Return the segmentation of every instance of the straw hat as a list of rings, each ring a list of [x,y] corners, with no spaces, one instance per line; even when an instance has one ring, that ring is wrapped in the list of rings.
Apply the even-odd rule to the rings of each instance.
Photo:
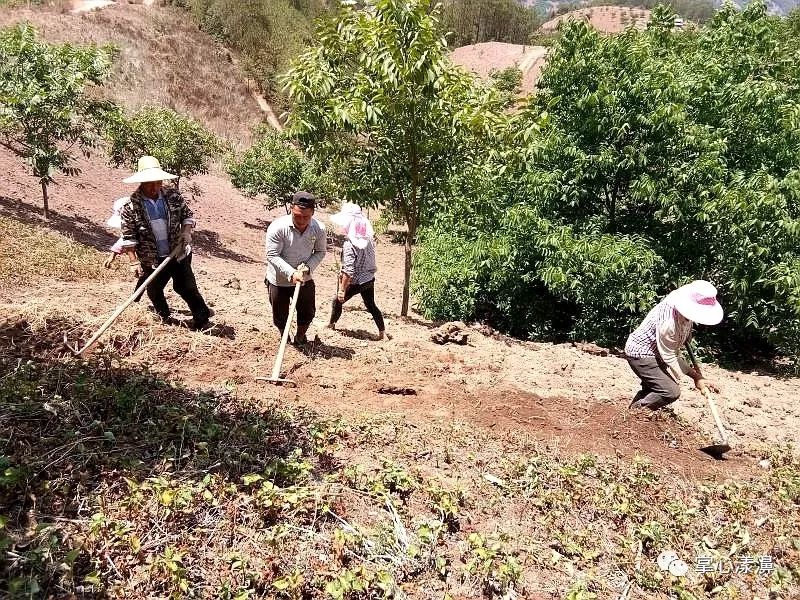
[[[353,245],[359,249],[363,249],[367,247],[372,240],[374,235],[374,231],[370,222],[363,214],[361,209],[358,205],[348,202],[343,204],[341,210],[337,213],[331,216],[331,221],[336,225],[342,228]]]
[[[129,200],[129,196],[124,196],[115,201],[112,207],[112,216],[107,220],[106,224],[109,228],[116,229],[121,229],[121,212],[123,207]]]
[[[682,316],[691,321],[705,325],[716,325],[723,320],[723,310],[717,299],[717,290],[710,282],[703,280],[696,280],[675,290],[670,294],[673,306]]]
[[[155,157],[149,156],[143,156],[138,161],[136,173],[122,181],[125,183],[141,183],[175,179],[179,176],[165,172],[161,169],[159,161]]]

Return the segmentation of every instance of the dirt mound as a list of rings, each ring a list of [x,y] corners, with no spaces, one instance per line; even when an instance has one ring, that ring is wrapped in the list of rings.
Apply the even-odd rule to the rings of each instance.
[[[584,8],[569,12],[554,18],[544,23],[539,29],[543,32],[552,32],[558,29],[559,24],[563,21],[573,20],[581,20],[587,22],[598,31],[611,34],[620,32],[631,26],[641,29],[645,28],[650,18],[650,11],[645,9],[632,8],[616,6],[596,6],[594,7]]]

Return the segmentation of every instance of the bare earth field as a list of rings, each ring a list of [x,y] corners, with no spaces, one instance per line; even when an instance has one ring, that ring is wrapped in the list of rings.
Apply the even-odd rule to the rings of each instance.
[[[0,365],[6,373],[0,379],[0,421],[9,423],[5,453],[36,468],[23,498],[2,509],[10,518],[6,542],[25,556],[54,556],[51,567],[16,561],[56,595],[100,585],[109,598],[180,597],[184,589],[199,597],[271,597],[286,585],[298,597],[335,597],[356,585],[378,590],[391,574],[393,594],[413,598],[517,597],[534,599],[613,598],[664,598],[684,584],[659,573],[655,557],[666,547],[678,548],[687,562],[705,553],[722,564],[734,552],[773,557],[783,581],[796,559],[798,485],[790,453],[775,446],[799,441],[797,381],[707,367],[707,376],[721,388],[720,406],[736,437],[726,461],[716,461],[698,450],[710,441],[712,421],[698,394],[687,387],[673,414],[628,413],[627,406],[637,382],[622,358],[594,355],[574,346],[516,341],[483,328],[467,327],[468,345],[436,345],[430,338],[436,326],[415,314],[399,319],[403,247],[380,238],[377,301],[386,314],[391,341],[373,342],[374,324],[357,300],[349,302],[336,332],[324,329],[335,284],[337,239],[330,235],[329,254],[316,273],[318,309],[307,350],[288,347],[282,368],[299,386],[275,388],[254,380],[270,373],[279,340],[271,321],[263,280],[264,229],[275,216],[213,174],[182,183],[198,220],[194,268],[202,293],[217,312],[208,334],[154,324],[146,299],[128,309],[98,345],[93,362],[71,360],[61,340],[85,341],[134,287],[122,267],[107,272],[98,266],[115,237],[103,227],[113,199],[132,191],[120,182],[127,172],[106,167],[99,158],[80,162],[81,176],[52,185],[50,234],[38,216],[38,185],[12,156],[0,151]],[[767,599],[768,576],[694,575],[693,590],[729,585],[749,597]],[[168,297],[179,318],[189,319],[185,306],[171,291]],[[31,592],[30,580],[11,579],[18,591]],[[408,395],[380,393],[386,387],[408,388]]]
[[[423,423],[445,423],[455,418],[497,429],[520,431],[579,452],[623,453],[643,452],[682,472],[723,470],[695,448],[698,442],[669,419],[629,415],[627,405],[637,382],[623,358],[595,356],[572,346],[534,343],[485,335],[471,328],[468,346],[438,345],[429,340],[434,326],[415,315],[408,319],[397,318],[402,288],[402,247],[384,238],[378,246],[377,302],[387,315],[392,341],[373,342],[374,324],[356,299],[347,305],[338,332],[323,329],[329,315],[329,299],[334,293],[337,250],[333,245],[317,273],[317,316],[309,334],[320,339],[307,354],[289,347],[283,365],[300,384],[299,392],[265,387],[252,379],[270,371],[279,340],[271,321],[264,285],[264,226],[282,210],[268,214],[254,201],[241,196],[226,180],[209,175],[186,182],[184,189],[197,191],[191,203],[198,219],[194,265],[201,291],[216,311],[220,335],[202,335],[179,328],[151,327],[155,340],[141,343],[132,351],[131,360],[147,360],[166,373],[192,383],[220,387],[228,382],[256,398],[297,401],[331,412],[393,412]],[[744,451],[763,442],[799,444],[800,432],[799,382],[753,373],[726,371],[711,365],[706,374],[721,389],[717,399],[739,447],[724,469],[751,467],[754,459]],[[51,311],[84,325],[70,334],[79,336],[102,322],[133,285],[120,270],[112,282],[76,281],[36,281],[0,290],[2,314],[33,314],[42,319]],[[115,240],[103,225],[113,199],[131,191],[120,182],[126,173],[93,162],[82,162],[83,176],[74,179],[60,178],[52,193],[53,227],[103,251]],[[21,171],[17,160],[5,153],[0,155],[0,214],[35,221],[37,183]],[[682,399],[676,405],[675,414],[700,432],[711,433],[714,424],[702,398],[686,382]],[[385,384],[413,388],[417,395],[396,396],[376,393]],[[124,315],[133,322],[150,323],[144,301]],[[172,297],[173,308],[186,311],[179,298]],[[328,213],[319,210],[317,217],[327,223]]]
[[[554,18],[544,23],[540,29],[545,32],[551,32],[556,30],[561,22],[573,19],[585,21],[600,32],[612,34],[621,32],[630,26],[643,29],[646,25],[650,17],[650,10],[615,6],[594,6],[596,7],[583,8],[572,11]]]

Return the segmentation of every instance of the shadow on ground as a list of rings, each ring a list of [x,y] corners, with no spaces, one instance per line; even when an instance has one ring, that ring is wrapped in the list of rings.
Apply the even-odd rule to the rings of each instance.
[[[112,231],[83,216],[64,214],[51,208],[49,221],[45,221],[40,214],[42,210],[40,206],[20,200],[0,195],[0,212],[28,224],[48,227],[53,230],[71,237],[79,243],[96,248],[101,251],[105,251],[111,247],[117,239]],[[242,263],[253,263],[258,262],[250,257],[234,251],[225,246],[217,233],[205,230],[196,230],[193,237],[198,249],[215,257]]]
[[[8,519],[4,527],[14,551],[23,552],[41,521],[85,519],[99,508],[86,505],[86,500],[109,489],[125,488],[127,481],[150,481],[155,477],[189,477],[198,481],[208,474],[236,484],[248,473],[273,473],[275,486],[285,485],[280,465],[291,455],[314,456],[313,429],[323,422],[313,412],[301,410],[291,413],[277,407],[231,397],[229,390],[203,391],[177,386],[150,372],[147,367],[125,365],[112,355],[100,355],[84,361],[68,358],[60,337],[62,331],[76,329],[80,324],[64,321],[49,322],[46,331],[33,331],[27,321],[0,321],[0,424],[0,475],[0,514]],[[42,591],[54,583],[58,569],[43,568],[36,576]],[[79,582],[92,571],[91,563],[80,560],[73,565],[73,575]],[[7,562],[0,569],[0,580],[13,580],[23,574]],[[334,467],[315,460],[314,469],[322,475]]]

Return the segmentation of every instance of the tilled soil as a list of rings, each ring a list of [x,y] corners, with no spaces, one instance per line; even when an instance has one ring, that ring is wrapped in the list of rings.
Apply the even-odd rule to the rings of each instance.
[[[490,431],[522,434],[572,453],[591,452],[627,459],[640,453],[662,468],[687,477],[743,474],[757,468],[759,445],[800,441],[798,380],[706,367],[707,377],[719,387],[718,404],[733,434],[734,450],[720,463],[698,450],[712,440],[713,422],[701,396],[686,383],[674,413],[629,412],[627,406],[638,384],[624,359],[613,355],[597,356],[572,345],[525,342],[466,326],[467,345],[436,345],[430,338],[436,326],[413,313],[406,319],[398,317],[402,288],[403,247],[383,237],[377,247],[379,266],[375,298],[385,314],[393,340],[374,342],[375,325],[357,298],[347,303],[337,331],[325,329],[334,288],[338,249],[329,235],[329,254],[317,271],[317,315],[308,337],[317,340],[304,350],[288,347],[282,369],[299,387],[274,387],[254,380],[270,373],[279,343],[264,288],[264,229],[283,209],[267,212],[259,202],[241,196],[224,178],[209,175],[182,182],[198,221],[194,267],[200,289],[216,312],[216,327],[208,334],[154,324],[145,300],[132,306],[103,339],[123,354],[126,361],[140,361],[191,385],[235,388],[238,394],[268,402],[277,399],[287,403],[309,405],[324,412],[349,415],[398,415],[422,427],[468,422]],[[40,323],[43,351],[61,352],[63,320],[47,325],[48,314],[76,323],[68,335],[85,340],[134,288],[121,268],[111,283],[59,280],[59,275],[24,287],[0,286],[0,314],[7,318],[34,315]],[[51,193],[52,227],[104,252],[116,239],[104,226],[114,199],[133,190],[120,181],[128,174],[94,159],[81,161],[81,177],[59,178]],[[0,151],[0,214],[40,224],[38,184],[9,153]],[[168,297],[179,318],[188,319],[188,311],[172,291]],[[406,394],[379,393],[379,388],[393,387],[414,390]],[[329,214],[321,209],[316,216],[327,225]]]

